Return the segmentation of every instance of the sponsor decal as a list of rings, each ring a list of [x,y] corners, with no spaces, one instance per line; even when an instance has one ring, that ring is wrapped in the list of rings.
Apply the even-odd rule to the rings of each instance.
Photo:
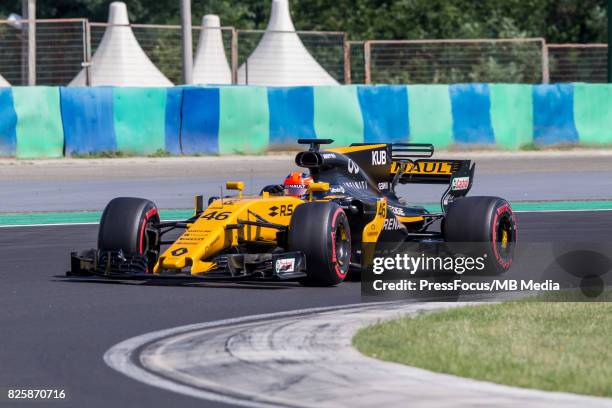
[[[395,215],[400,216],[405,216],[405,214],[404,209],[397,207],[389,205],[388,206],[389,208]]]
[[[332,153],[322,153],[323,160],[324,159],[332,159],[336,158],[336,155]]]
[[[377,204],[377,214],[378,216],[386,218],[387,214],[387,207],[386,200],[380,200]]]
[[[283,205],[270,207],[269,210],[268,215],[272,217],[275,217],[279,215],[282,216],[292,216],[294,207],[293,203],[288,205]]]
[[[389,189],[389,183],[387,182],[382,182],[378,183],[378,189],[381,190],[385,190]]]
[[[452,190],[465,190],[469,187],[470,179],[469,177],[456,177],[458,178],[453,178],[451,186]]]
[[[398,230],[403,229],[403,224],[395,217],[392,218],[384,219],[383,230]]]
[[[343,185],[344,186],[348,187],[346,188],[359,189],[367,189],[367,182],[365,181],[355,181],[351,182],[344,182]]]
[[[340,186],[333,186],[335,187],[331,187],[330,190],[331,193],[340,193],[344,194],[346,191],[344,187]]]
[[[171,254],[174,256],[179,256],[183,255],[188,252],[187,248],[183,248],[183,247],[172,251]]]
[[[287,273],[294,272],[295,268],[295,258],[286,258],[284,259],[277,259],[275,265],[275,270],[278,274],[283,272]]]
[[[432,161],[416,160],[413,165],[406,168],[405,174],[441,174],[448,175],[452,173],[452,162],[442,161]],[[399,169],[399,163],[393,162],[392,166],[391,173],[396,173]]]
[[[377,166],[382,165],[386,165],[387,163],[387,152],[384,150],[375,150],[377,151],[372,151],[372,165],[376,165]]]
[[[359,167],[353,160],[349,159],[348,160],[348,172],[351,174],[358,174],[359,172]]]
[[[201,219],[210,220],[222,221],[227,219],[231,213],[232,212],[223,212],[214,211],[207,213],[200,216]]]

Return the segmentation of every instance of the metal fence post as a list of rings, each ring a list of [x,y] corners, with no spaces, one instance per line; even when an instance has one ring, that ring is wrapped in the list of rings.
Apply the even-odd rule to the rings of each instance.
[[[370,41],[366,41],[364,44],[364,80],[365,84],[370,84],[371,82],[371,48]]]
[[[191,0],[181,0],[180,5],[181,24],[182,34],[182,71],[184,84],[193,84],[193,52],[192,31]]]
[[[542,83],[547,84],[550,82],[550,76],[549,57],[549,53],[548,46],[545,40],[546,39],[542,39]]]
[[[236,85],[238,82],[238,39],[237,30],[232,26],[231,33],[231,62],[232,80],[232,84]]]
[[[612,20],[611,16],[612,12],[612,0],[608,0],[607,19],[608,40],[607,59],[607,75],[608,83],[612,83]]]
[[[27,32],[27,61],[28,65],[27,84],[30,86],[36,86],[36,0],[23,0],[23,9],[24,9],[28,27]]]
[[[92,64],[91,59],[91,32],[90,25],[88,20],[83,20],[84,38],[84,61],[83,66],[85,70],[85,82],[86,86],[92,86],[92,75],[91,68]]]
[[[346,32],[344,36],[343,50],[344,56],[343,54],[344,62],[344,84],[351,84],[351,64],[350,49],[350,45],[348,39],[348,35]]]

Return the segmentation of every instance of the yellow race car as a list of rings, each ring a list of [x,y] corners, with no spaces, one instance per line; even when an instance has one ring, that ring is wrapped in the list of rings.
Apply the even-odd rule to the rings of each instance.
[[[228,181],[225,188],[238,192],[235,196],[212,197],[205,209],[202,196],[195,196],[194,217],[184,221],[162,222],[155,204],[147,199],[123,197],[114,199],[106,206],[100,222],[97,248],[80,253],[72,252],[70,276],[94,276],[141,279],[176,277],[212,280],[297,280],[308,285],[331,286],[343,281],[350,269],[359,270],[368,266],[378,243],[429,242],[484,242],[489,266],[497,272],[508,270],[512,262],[516,237],[515,218],[508,202],[498,197],[465,197],[472,185],[475,166],[468,160],[448,160],[432,159],[433,145],[400,143],[356,144],[346,147],[321,149],[321,145],[333,143],[328,139],[301,139],[298,143],[310,145],[308,150],[297,153],[295,164],[308,170],[313,180],[305,197],[288,196],[279,191],[264,189],[258,196],[243,196],[243,182]],[[406,204],[394,191],[399,183],[430,183],[448,185],[441,200],[441,212],[431,212],[420,206]],[[175,229],[184,230],[177,240],[164,241],[164,236]]]

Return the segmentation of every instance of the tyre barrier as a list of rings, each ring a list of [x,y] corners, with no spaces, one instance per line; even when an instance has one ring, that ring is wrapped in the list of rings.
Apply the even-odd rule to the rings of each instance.
[[[0,157],[49,158],[119,151],[130,155],[173,154],[255,154],[294,146],[299,138],[333,138],[338,145],[360,142],[428,142],[442,148],[454,145],[486,146],[512,150],[535,145],[575,144],[599,146],[612,144],[612,86],[605,84],[477,84],[296,87],[261,87],[251,86],[144,88],[116,87],[22,87],[0,88]]]

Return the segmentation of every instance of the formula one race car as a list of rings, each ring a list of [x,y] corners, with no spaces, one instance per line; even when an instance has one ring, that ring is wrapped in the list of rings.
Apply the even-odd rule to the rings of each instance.
[[[97,249],[72,254],[70,276],[96,275],[105,277],[145,279],[178,276],[212,280],[296,280],[309,285],[332,286],[343,281],[350,269],[366,268],[372,260],[372,249],[382,242],[484,242],[488,266],[498,273],[509,269],[513,258],[516,235],[515,217],[507,201],[496,197],[465,197],[472,185],[475,167],[469,160],[431,160],[435,148],[429,144],[354,144],[348,147],[320,149],[320,145],[333,143],[328,139],[302,139],[298,141],[310,148],[297,154],[295,161],[298,166],[308,169],[313,182],[307,186],[307,196],[301,198],[287,195],[273,189],[252,197],[243,196],[244,183],[235,181],[226,183],[227,190],[238,190],[237,196],[212,197],[205,209],[202,196],[196,196],[194,216],[185,221],[161,222],[155,203],[141,198],[116,198],[106,206],[100,222]],[[395,192],[397,184],[423,183],[448,185],[441,200],[441,212],[430,212],[419,206],[407,205]],[[164,235],[175,229],[185,230],[176,240],[164,241]]]

